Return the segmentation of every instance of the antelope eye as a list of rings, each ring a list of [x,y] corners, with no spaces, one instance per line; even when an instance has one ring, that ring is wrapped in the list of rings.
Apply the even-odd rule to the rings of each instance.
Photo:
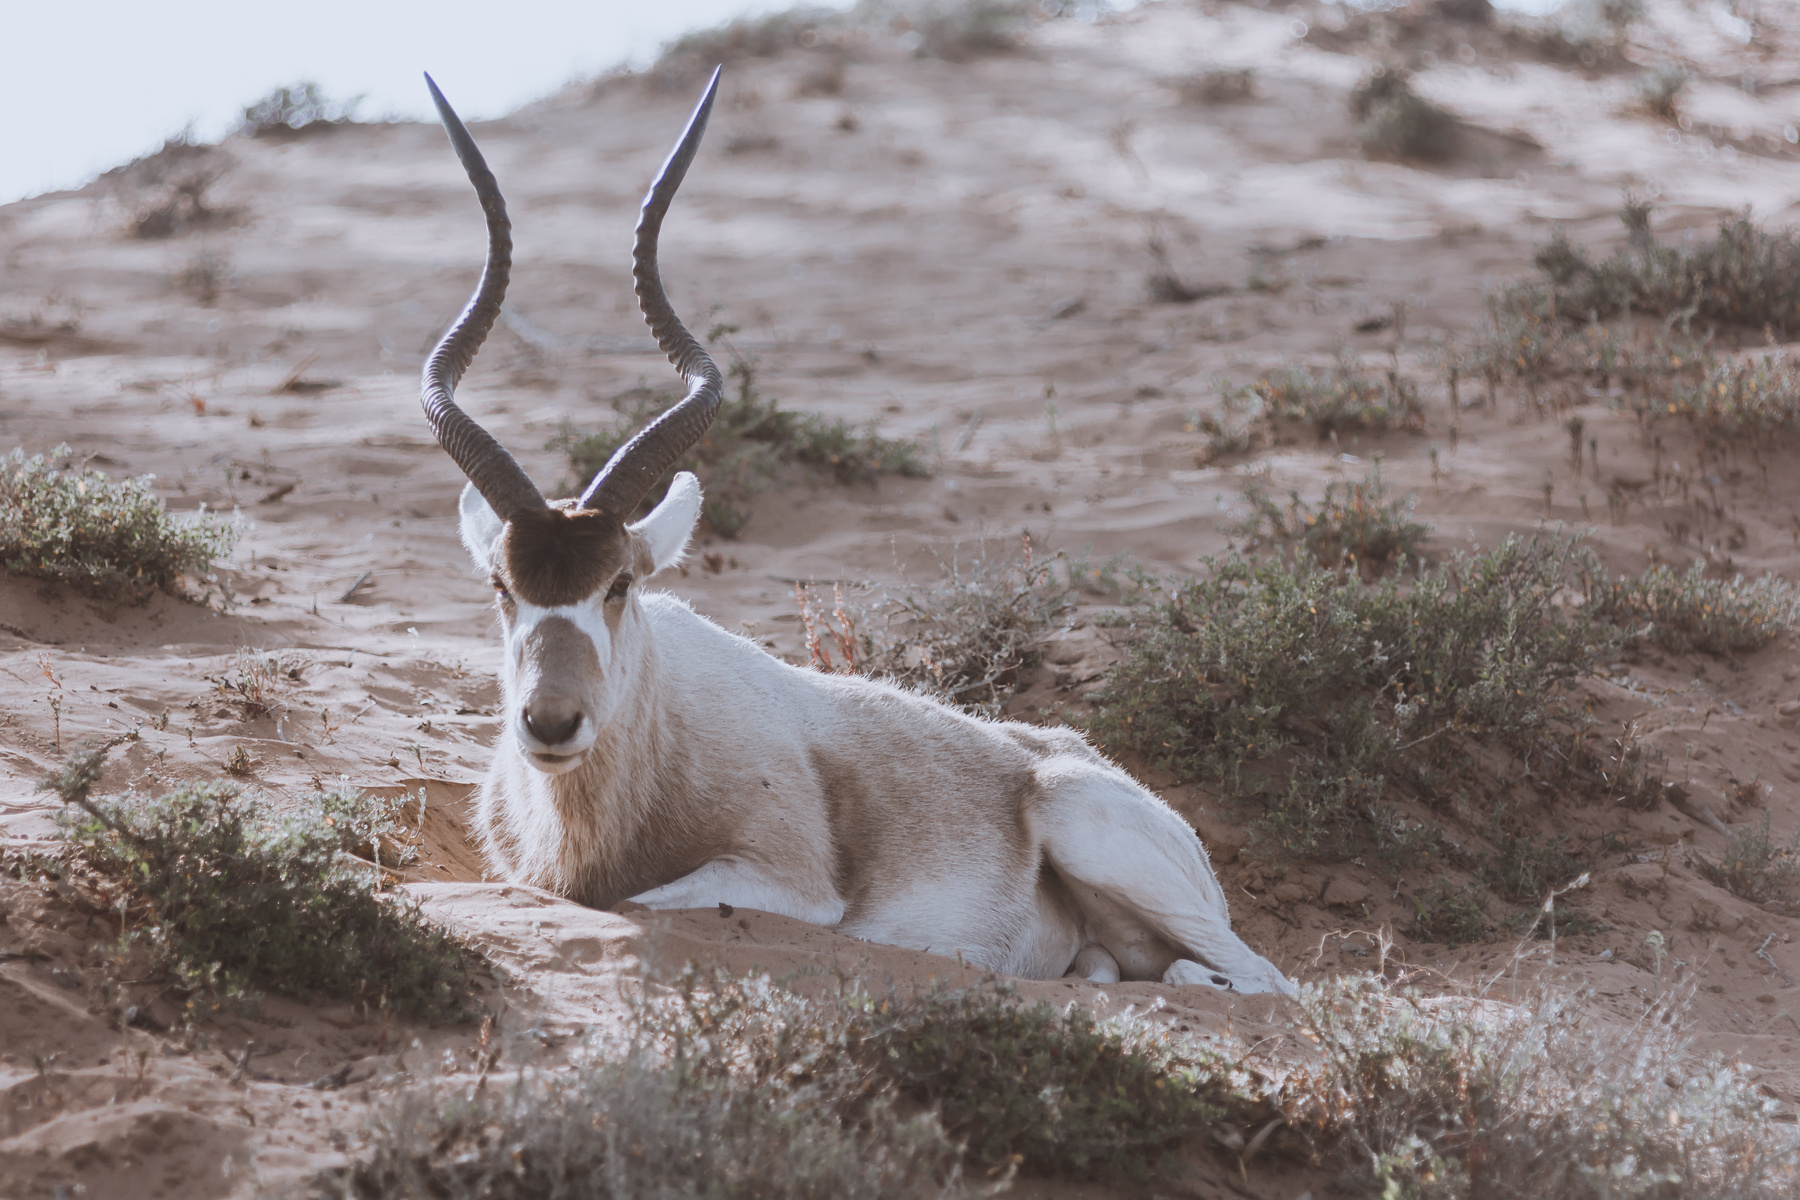
[[[504,601],[510,600],[510,593],[504,583],[498,576],[494,576],[490,580],[491,585],[496,593],[497,599]]]
[[[623,572],[616,577],[608,591],[605,598],[608,602],[624,598],[634,578],[630,572]]]

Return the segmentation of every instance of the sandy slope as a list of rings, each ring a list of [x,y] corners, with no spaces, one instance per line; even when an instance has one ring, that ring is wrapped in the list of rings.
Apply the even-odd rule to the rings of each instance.
[[[765,496],[725,566],[668,581],[704,613],[798,651],[791,580],[929,578],[937,554],[984,532],[1180,570],[1225,545],[1250,470],[1313,495],[1381,453],[1391,485],[1416,492],[1437,553],[1555,521],[1595,525],[1592,542],[1617,570],[1695,557],[1800,578],[1800,483],[1784,443],[1697,465],[1678,431],[1663,430],[1667,456],[1712,477],[1725,517],[1677,537],[1684,502],[1650,484],[1652,451],[1631,420],[1573,397],[1601,449],[1599,469],[1570,467],[1564,430],[1512,401],[1451,416],[1436,359],[1479,317],[1483,283],[1526,273],[1531,249],[1560,221],[1578,241],[1611,244],[1621,188],[1655,189],[1665,238],[1743,205],[1780,224],[1800,191],[1800,155],[1781,136],[1800,116],[1800,91],[1780,72],[1800,38],[1780,27],[1749,51],[1726,39],[1699,8],[1657,3],[1634,58],[1681,57],[1700,70],[1686,134],[1631,112],[1632,74],[1586,74],[1511,56],[1478,30],[1421,69],[1418,87],[1470,123],[1463,155],[1433,171],[1359,160],[1344,99],[1368,59],[1296,40],[1293,14],[1171,2],[1100,24],[1045,24],[1024,53],[959,65],[871,51],[849,66],[841,95],[796,94],[818,63],[806,53],[733,65],[707,147],[665,235],[665,277],[695,326],[727,321],[770,395],[937,446],[934,478]],[[414,400],[419,357],[464,296],[479,261],[480,217],[438,129],[385,125],[275,143],[234,139],[215,152],[232,221],[156,243],[125,238],[130,179],[0,207],[0,447],[70,444],[109,471],[156,474],[172,508],[241,508],[248,533],[205,608],[168,598],[118,610],[0,578],[0,830],[14,846],[54,830],[36,779],[60,757],[44,666],[61,682],[60,742],[145,722],[105,784],[147,790],[214,775],[238,746],[278,797],[342,776],[361,787],[425,790],[426,863],[412,872],[432,907],[492,952],[513,1034],[545,1052],[607,1014],[644,955],[777,969],[834,964],[880,984],[957,976],[955,961],[879,948],[761,914],[601,914],[482,879],[462,808],[496,724],[492,618],[454,532],[458,473],[430,439]],[[0,886],[0,1194],[37,1196],[79,1181],[91,1196],[240,1195],[283,1190],[352,1149],[362,1104],[423,1063],[468,1063],[471,1030],[390,1030],[365,1014],[272,1002],[260,1020],[225,1019],[196,1050],[88,1013],[79,967],[98,929],[30,886]],[[669,379],[632,306],[625,258],[637,197],[691,101],[690,88],[618,79],[571,91],[476,131],[509,197],[519,237],[510,312],[466,386],[465,400],[547,485],[565,469],[543,445],[563,418],[596,423],[622,388]],[[1600,850],[1588,905],[1609,929],[1560,944],[1555,973],[1594,985],[1596,1007],[1628,1017],[1654,987],[1643,932],[1663,930],[1682,978],[1704,981],[1693,1013],[1698,1043],[1747,1060],[1784,1099],[1800,1097],[1795,924],[1713,888],[1696,869],[1725,839],[1677,812],[1548,811],[1543,818]],[[1586,686],[1605,722],[1634,721],[1706,798],[1754,776],[1780,830],[1800,819],[1799,655],[1787,644],[1737,662],[1649,654]],[[1286,359],[1320,360],[1342,347],[1397,360],[1427,388],[1429,432],[1337,447],[1285,445],[1249,461],[1202,466],[1197,417],[1219,411],[1214,379],[1242,382]],[[1277,870],[1235,862],[1240,832],[1196,789],[1166,792],[1208,835],[1246,938],[1303,977],[1368,966],[1367,940],[1335,933],[1402,923],[1422,879],[1393,880],[1355,866]],[[1199,1028],[1268,1022],[1271,1003],[1056,982],[1026,992],[1108,1006],[1163,1000]],[[1064,639],[1012,713],[1083,712],[1079,692],[1112,652],[1086,627]],[[215,690],[241,647],[270,648],[289,666],[273,715],[249,722]],[[1226,107],[1183,106],[1168,81],[1213,66],[1255,68],[1256,98]],[[1503,969],[1515,946],[1403,947],[1409,959],[1467,981]],[[1154,237],[1187,283],[1224,289],[1189,306],[1148,302]],[[205,253],[229,268],[210,304],[174,282]],[[1404,327],[1359,335],[1352,326],[1399,303]],[[1204,1161],[1181,1186],[1215,1195]],[[1609,522],[1609,490],[1636,498]],[[315,390],[273,393],[294,371]],[[1727,823],[1756,816],[1715,801]]]

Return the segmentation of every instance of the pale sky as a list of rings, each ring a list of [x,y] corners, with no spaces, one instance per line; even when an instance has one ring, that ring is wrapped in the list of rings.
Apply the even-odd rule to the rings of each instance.
[[[429,70],[466,119],[497,117],[564,84],[626,62],[646,64],[663,44],[686,31],[716,25],[735,15],[791,7],[785,0],[320,0],[275,5],[242,0],[55,0],[5,4],[6,64],[0,72],[0,204],[39,192],[80,185],[99,172],[150,150],[191,122],[206,141],[224,135],[240,118],[243,107],[279,85],[312,79],[334,100],[364,94],[358,117],[431,115],[420,72]],[[848,7],[848,0],[812,0],[826,7]]]
[[[21,0],[5,5],[6,63],[0,71],[0,203],[41,192],[80,185],[99,172],[147,152],[191,122],[200,138],[213,141],[235,126],[244,106],[280,85],[313,80],[333,99],[364,95],[358,117],[431,117],[420,73],[429,70],[466,119],[497,117],[568,82],[628,62],[645,65],[663,44],[690,30],[716,25],[734,16],[791,7],[794,0],[314,0],[278,5],[246,0]],[[1542,10],[1557,0],[1500,0],[1502,7]],[[821,7],[847,8],[852,0],[810,0]]]

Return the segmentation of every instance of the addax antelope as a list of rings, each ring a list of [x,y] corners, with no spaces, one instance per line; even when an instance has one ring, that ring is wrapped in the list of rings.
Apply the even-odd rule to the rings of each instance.
[[[430,91],[487,218],[488,256],[477,290],[423,368],[422,406],[437,439],[469,479],[460,499],[461,540],[495,592],[504,639],[502,730],[478,802],[478,826],[490,864],[504,876],[604,908],[629,899],[663,910],[726,904],[784,914],[877,942],[955,955],[995,971],[1036,978],[1153,979],[1255,992],[1292,992],[1288,979],[1232,932],[1226,900],[1193,829],[1074,731],[977,718],[893,685],[790,666],[647,584],[682,559],[700,514],[701,488],[692,473],[679,472],[653,512],[631,524],[642,498],[707,428],[722,399],[721,372],[671,308],[658,272],[658,239],[669,204],[696,155],[718,87],[717,71],[643,202],[632,253],[635,290],[650,330],[687,385],[686,396],[620,449],[577,498],[548,502],[511,455],[454,402],[453,392],[500,311],[510,269],[510,222],[494,177],[466,129],[433,83]]]

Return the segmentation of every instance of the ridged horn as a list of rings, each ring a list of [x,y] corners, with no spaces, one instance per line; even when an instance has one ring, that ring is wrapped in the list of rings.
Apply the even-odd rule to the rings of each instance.
[[[495,178],[463,123],[428,74],[425,79],[449,139],[482,205],[488,229],[487,255],[479,284],[452,327],[440,340],[423,366],[421,403],[436,438],[500,518],[505,521],[521,510],[546,508],[545,499],[511,454],[454,402],[454,391],[500,312],[509,279],[512,242],[510,221]]]
[[[676,315],[665,293],[658,268],[658,241],[663,219],[696,154],[706,127],[721,73],[716,67],[678,142],[654,180],[642,204],[633,250],[633,277],[640,308],[660,348],[681,375],[688,389],[686,396],[619,449],[595,477],[581,497],[581,507],[604,511],[626,521],[649,490],[707,430],[721,402],[724,381],[713,360]]]

